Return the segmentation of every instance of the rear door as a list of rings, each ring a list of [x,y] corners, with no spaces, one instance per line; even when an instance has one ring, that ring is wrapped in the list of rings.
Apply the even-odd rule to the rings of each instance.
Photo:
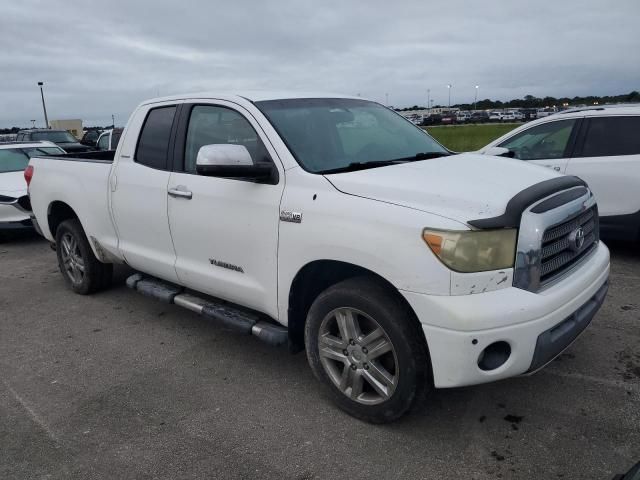
[[[257,122],[246,110],[230,102],[218,101],[214,104],[184,104],[175,145],[175,169],[169,181],[170,191],[183,191],[182,196],[169,196],[168,207],[171,232],[176,252],[176,271],[182,285],[261,311],[277,318],[277,266],[279,207],[284,185],[284,171],[275,151]],[[273,162],[280,173],[278,184],[263,184],[244,179],[201,176],[196,173],[196,158],[200,147],[210,144],[233,144],[246,146],[254,163]]]
[[[134,268],[170,281],[177,281],[175,269],[175,257],[167,215],[167,186],[169,181],[174,128],[174,123],[180,105],[173,103],[154,106],[140,109],[130,124],[127,135],[123,138],[116,166],[110,178],[111,202],[112,211],[119,238],[119,248],[129,264]],[[135,132],[141,132],[137,138]]]
[[[640,181],[640,116],[620,116],[587,117],[574,155],[569,162],[566,173],[578,176],[586,181],[596,196],[600,215],[605,216],[624,215],[640,211],[640,197],[639,193]]]
[[[569,158],[572,152],[576,136],[581,119],[577,118],[559,119],[542,123],[526,129],[504,141],[496,146],[506,148],[514,153],[514,158],[527,161],[534,164],[549,168],[561,173],[565,173]]]

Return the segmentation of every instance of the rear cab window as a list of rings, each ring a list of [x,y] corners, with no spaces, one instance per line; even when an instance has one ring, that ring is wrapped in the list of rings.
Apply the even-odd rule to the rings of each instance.
[[[158,107],[150,110],[142,127],[134,157],[135,162],[155,169],[168,170],[168,159],[169,145],[171,137],[171,132],[177,107],[173,105],[169,106]]]

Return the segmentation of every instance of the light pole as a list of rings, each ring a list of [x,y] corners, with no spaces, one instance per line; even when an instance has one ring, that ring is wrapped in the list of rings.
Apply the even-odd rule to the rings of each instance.
[[[475,89],[474,106],[474,110],[475,112],[476,108],[478,93],[479,85],[475,85]]]
[[[47,114],[45,102],[43,92],[43,82],[38,82],[38,86],[40,87],[42,102],[44,114],[45,124],[45,128],[48,129],[49,127],[48,119]]]
[[[430,89],[427,89],[427,107],[429,112],[428,112],[430,115]]]
[[[35,128],[35,124],[36,120],[35,119],[31,119],[30,122],[32,122],[32,128],[36,129]]]
[[[111,117],[112,115],[112,127],[115,128],[115,123],[114,116],[112,113]]]
[[[451,90],[452,86],[451,84],[447,84],[448,92],[448,107],[450,111],[451,105]]]

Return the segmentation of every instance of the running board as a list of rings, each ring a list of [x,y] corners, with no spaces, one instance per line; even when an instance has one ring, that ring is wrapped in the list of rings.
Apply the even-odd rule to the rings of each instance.
[[[234,307],[229,304],[206,299],[184,292],[185,288],[137,273],[127,278],[126,283],[128,287],[143,294],[160,300],[166,303],[177,305],[207,318],[212,319],[220,323],[225,327],[248,335],[252,335],[273,346],[280,346],[288,343],[288,331],[285,327],[261,320],[259,316]]]

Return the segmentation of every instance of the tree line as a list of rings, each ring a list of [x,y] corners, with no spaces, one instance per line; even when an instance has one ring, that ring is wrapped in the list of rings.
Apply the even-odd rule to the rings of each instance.
[[[542,108],[555,106],[559,107],[568,106],[625,103],[640,103],[640,94],[637,90],[629,93],[611,96],[576,96],[572,98],[566,97],[559,97],[559,98],[548,96],[542,98],[527,94],[524,98],[505,101],[487,99],[477,100],[475,108],[479,110],[493,109],[512,108],[518,107],[523,108]],[[474,109],[474,103],[461,103],[450,106],[465,110]],[[405,108],[396,108],[395,111],[401,111],[427,109],[427,107],[415,105],[414,106]],[[443,108],[447,105],[434,105],[434,108]]]

